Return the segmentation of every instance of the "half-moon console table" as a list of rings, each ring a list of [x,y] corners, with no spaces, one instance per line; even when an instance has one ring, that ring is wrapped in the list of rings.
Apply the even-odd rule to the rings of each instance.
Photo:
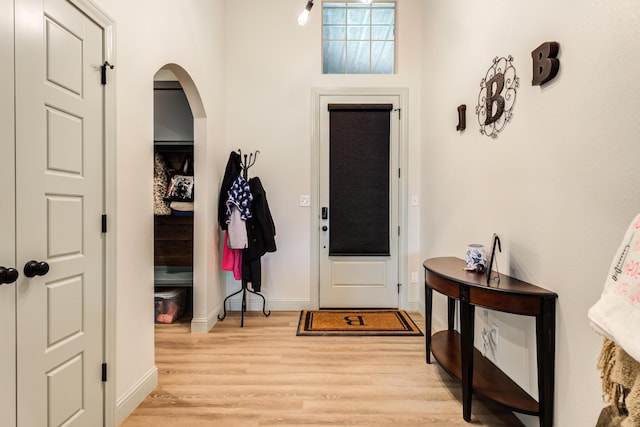
[[[472,392],[489,399],[513,411],[540,417],[540,427],[551,427],[553,423],[554,395],[555,319],[556,293],[502,274],[493,273],[498,280],[492,280],[488,286],[486,274],[464,270],[465,261],[453,256],[427,259],[423,264],[425,271],[426,320],[426,362],[431,364],[431,352],[443,369],[462,382],[463,419],[470,422],[471,414]],[[535,400],[503,372],[474,348],[474,315],[476,306],[507,313],[536,316],[536,344],[539,399]],[[431,334],[433,289],[448,297],[448,329]],[[460,333],[454,329],[455,300],[460,301]]]

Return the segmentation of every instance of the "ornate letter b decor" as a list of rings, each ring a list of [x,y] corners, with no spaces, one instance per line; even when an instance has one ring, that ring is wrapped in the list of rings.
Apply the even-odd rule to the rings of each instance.
[[[486,125],[493,123],[501,117],[504,111],[505,102],[501,94],[504,89],[504,75],[500,73],[494,75],[491,79],[487,81],[485,85],[486,91],[486,117],[484,123]],[[496,110],[494,114],[493,110],[494,103],[496,106]]]
[[[514,58],[510,56],[507,58],[494,58],[493,63],[480,83],[481,88],[476,109],[481,134],[489,136],[495,139],[511,119],[512,113],[516,98],[516,90],[519,85],[519,79],[516,75],[516,70],[512,63]]]

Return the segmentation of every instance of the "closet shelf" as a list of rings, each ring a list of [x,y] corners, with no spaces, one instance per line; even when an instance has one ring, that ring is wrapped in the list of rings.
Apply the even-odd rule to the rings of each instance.
[[[154,287],[193,287],[193,271],[192,267],[186,266],[154,266]]]
[[[155,148],[161,151],[166,152],[188,152],[193,150],[194,141],[178,140],[171,141],[165,140],[159,141],[154,141]]]

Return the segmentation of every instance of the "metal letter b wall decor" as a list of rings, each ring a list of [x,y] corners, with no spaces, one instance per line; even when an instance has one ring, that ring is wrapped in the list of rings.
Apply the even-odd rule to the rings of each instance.
[[[519,86],[519,79],[516,75],[516,71],[513,65],[513,56],[494,58],[493,63],[480,83],[481,89],[478,98],[478,103],[476,110],[481,133],[495,139],[511,119],[516,98],[516,91]]]

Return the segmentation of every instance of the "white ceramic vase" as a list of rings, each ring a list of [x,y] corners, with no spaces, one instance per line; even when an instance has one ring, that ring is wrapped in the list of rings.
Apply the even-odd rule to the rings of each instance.
[[[472,269],[478,271],[484,271],[487,266],[487,260],[485,247],[481,244],[469,244],[467,248],[466,255],[466,265],[468,269]]]

